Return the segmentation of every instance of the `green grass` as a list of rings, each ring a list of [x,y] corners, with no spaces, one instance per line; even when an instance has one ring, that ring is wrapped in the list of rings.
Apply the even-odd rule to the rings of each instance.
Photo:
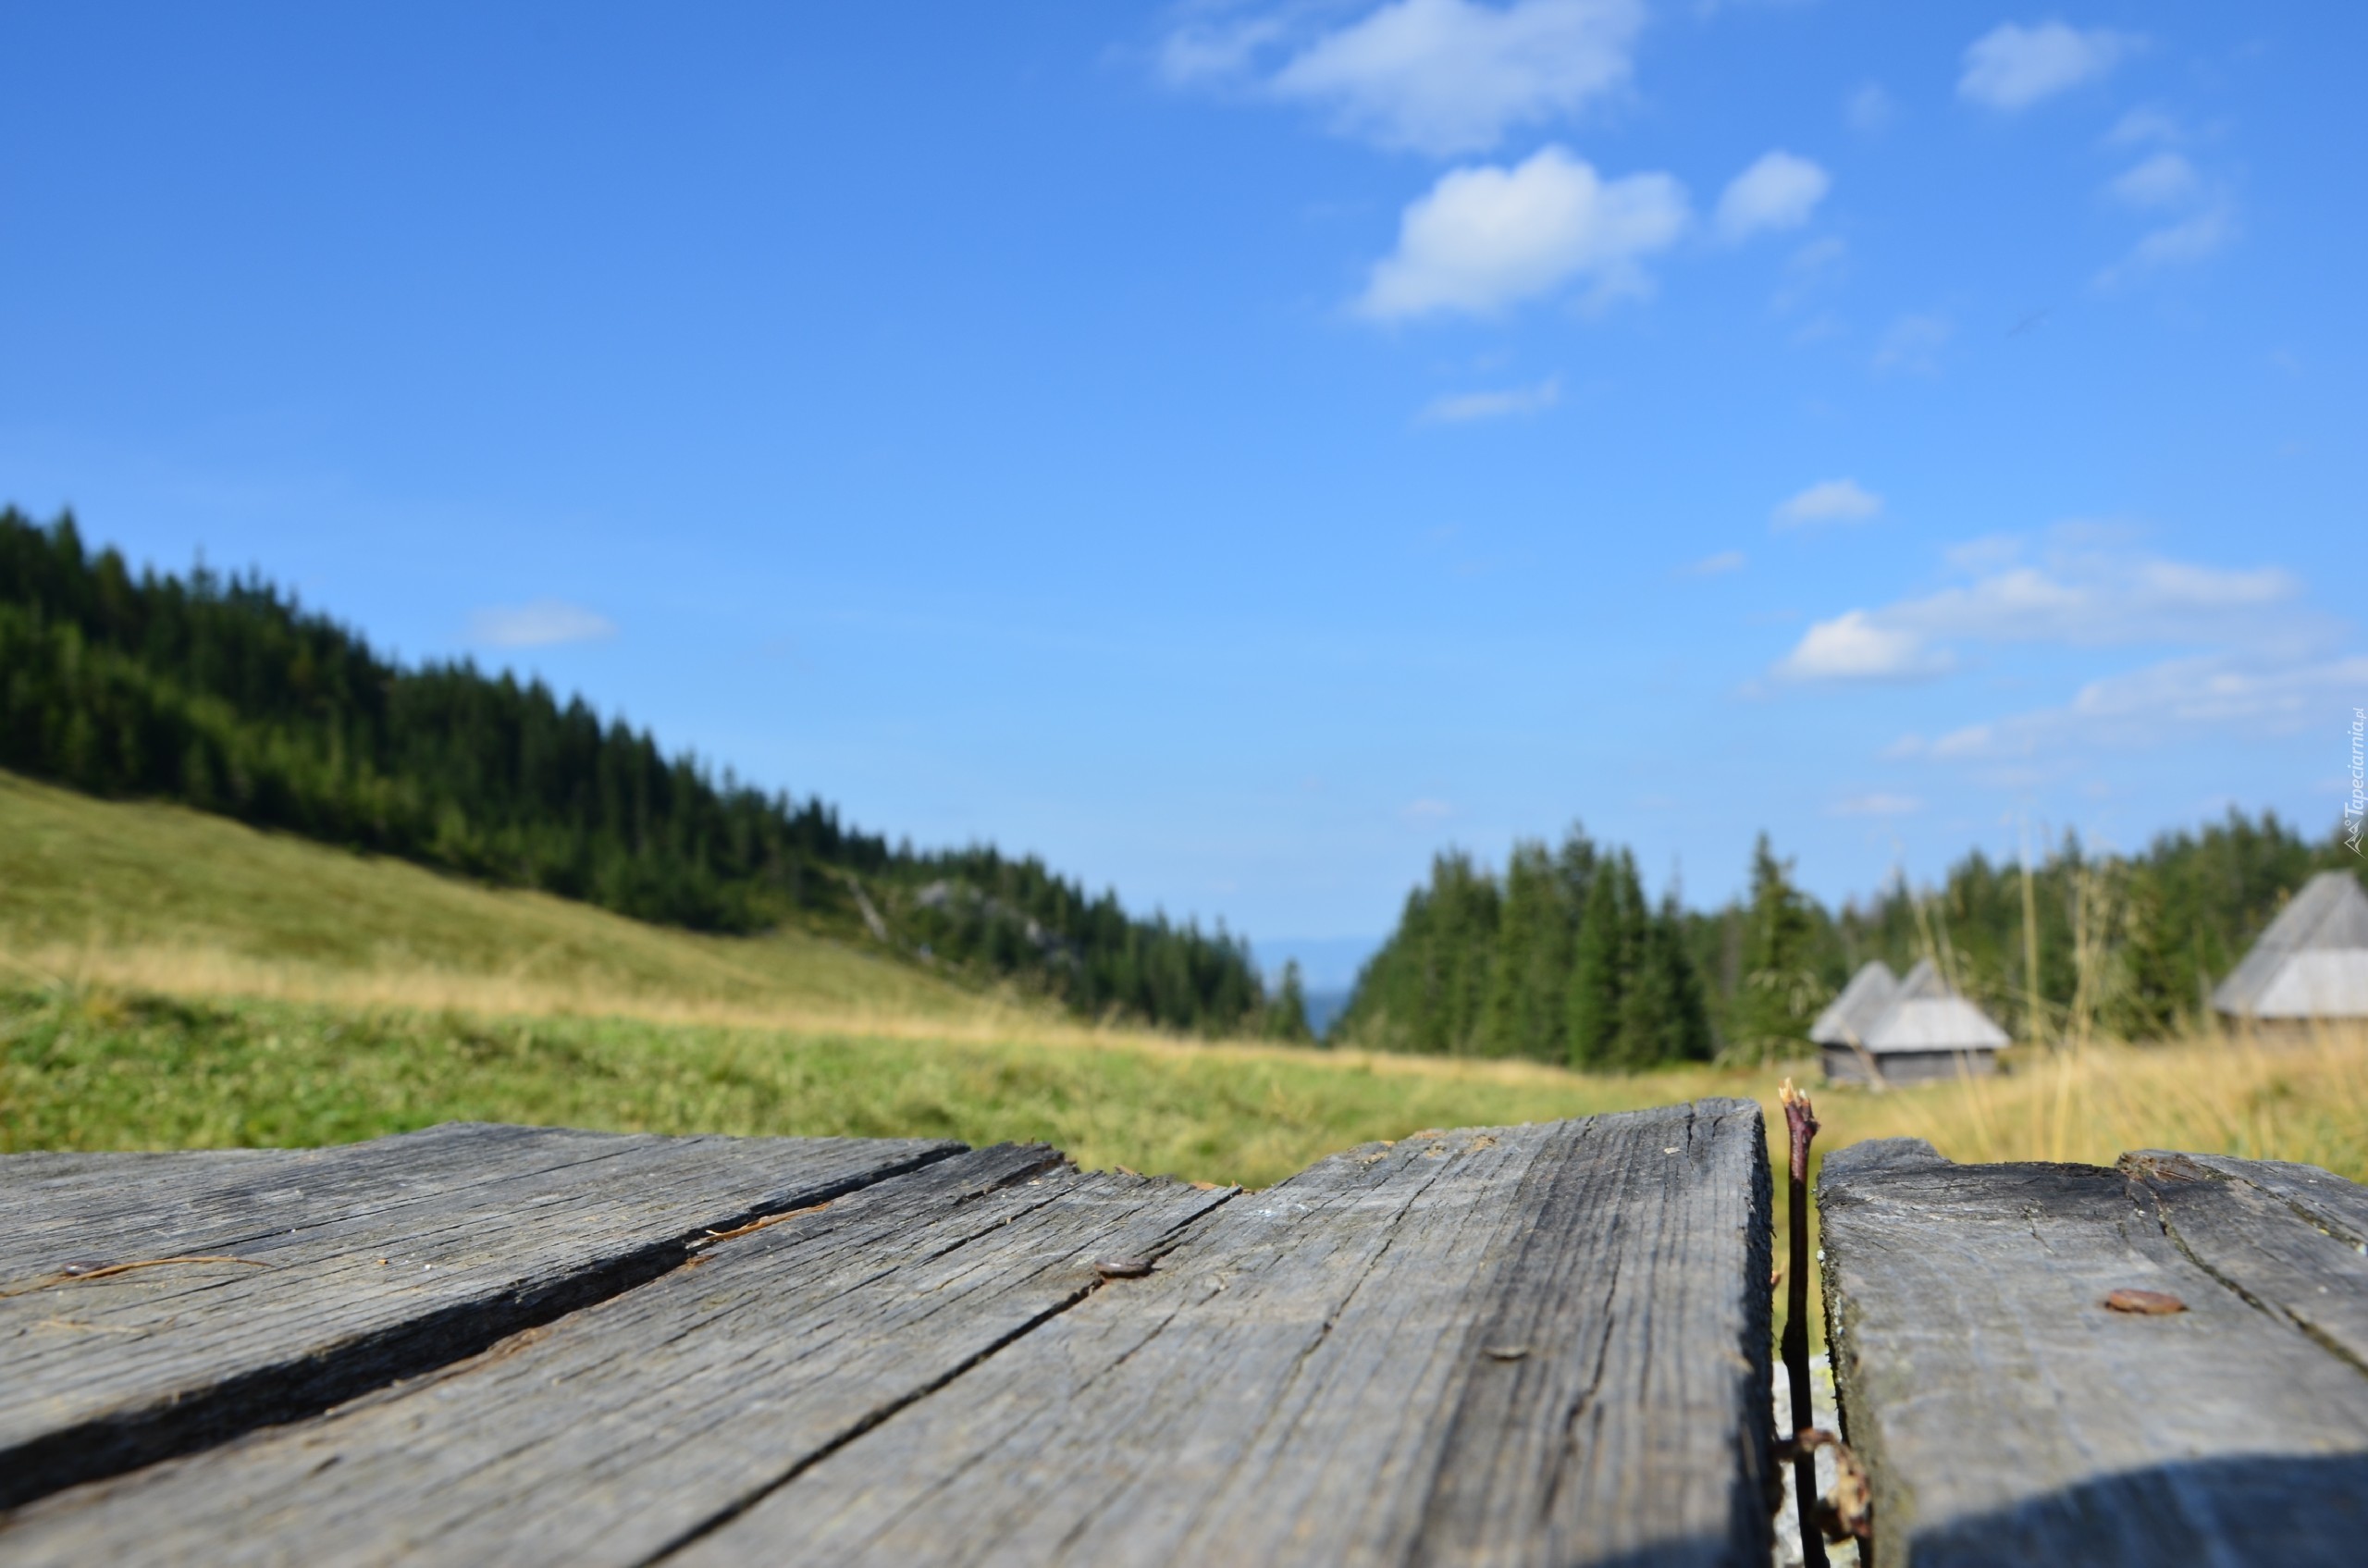
[[[20,980],[110,981],[155,991],[310,994],[323,999],[453,1001],[486,1010],[704,1009],[725,1014],[888,1013],[942,1019],[976,1012],[982,999],[909,964],[796,932],[758,938],[710,937],[637,922],[583,904],[530,893],[492,889],[394,859],[353,854],[169,805],[102,801],[0,772],[0,950]]]
[[[1080,1163],[1264,1186],[1343,1146],[1435,1127],[1531,1121],[1679,1099],[1723,1088],[1700,1073],[1606,1080],[1536,1069],[1442,1071],[1437,1066],[1254,1047],[1001,1041],[964,1042],[558,1017],[505,1019],[274,1002],[177,999],[106,990],[48,988],[0,991],[0,1147],[82,1149],[315,1144],[365,1138],[460,1118],[674,1132],[949,1137],[975,1143],[1031,1139],[1055,1143]]]

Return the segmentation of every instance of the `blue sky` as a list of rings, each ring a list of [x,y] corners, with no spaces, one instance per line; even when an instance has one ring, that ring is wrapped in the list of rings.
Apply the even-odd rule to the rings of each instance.
[[[931,843],[988,837],[1150,905],[1277,939],[1376,936],[1441,845],[1486,854],[1579,818],[1704,904],[1733,893],[1761,828],[1828,898],[2014,841],[2020,818],[2127,846],[2236,803],[2331,824],[2348,790],[2349,722],[2368,694],[2363,609],[2362,102],[2351,84],[2368,19],[2355,6],[1578,0],[1107,4],[625,8],[0,6],[0,492],[164,566],[258,564],[407,658],[468,656],[535,672],[762,784],[825,795],[863,823]]]

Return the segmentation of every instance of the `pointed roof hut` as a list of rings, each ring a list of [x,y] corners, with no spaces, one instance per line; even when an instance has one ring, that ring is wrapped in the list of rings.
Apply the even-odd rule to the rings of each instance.
[[[1997,1052],[2010,1043],[2008,1036],[1973,1004],[1953,992],[1929,957],[1896,982],[1880,961],[1865,965],[1812,1027],[1811,1039],[1821,1046],[1826,1077],[1836,1081],[1903,1084],[1995,1071]]]
[[[2313,876],[2274,920],[2247,956],[2213,994],[2216,1011],[2236,1019],[2299,1022],[2312,1019],[2368,1019],[2368,895],[2354,874],[2331,870]]]
[[[1896,994],[1900,983],[1889,967],[1879,959],[1863,964],[1834,1000],[1824,1008],[1809,1029],[1808,1040],[1820,1045],[1854,1045],[1863,1043]]]

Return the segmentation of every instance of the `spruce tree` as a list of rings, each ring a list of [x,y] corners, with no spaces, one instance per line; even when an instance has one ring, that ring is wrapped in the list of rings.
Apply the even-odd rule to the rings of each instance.
[[[1807,1029],[1819,1004],[1821,985],[1814,950],[1817,928],[1805,895],[1793,884],[1790,862],[1778,861],[1763,832],[1755,846],[1751,891],[1744,945],[1742,994],[1736,998],[1739,1049],[1765,1059],[1806,1048]]]
[[[1570,964],[1572,915],[1551,854],[1542,842],[1517,842],[1507,865],[1486,1005],[1480,1021],[1478,1048],[1483,1055],[1528,1056],[1544,1061],[1562,1061],[1565,1004]]]
[[[1708,1061],[1716,1054],[1714,1037],[1709,1019],[1705,985],[1689,946],[1686,920],[1673,886],[1666,891],[1654,928],[1655,959],[1660,969],[1659,989],[1666,1001],[1667,1016],[1663,1031],[1660,1060]]]
[[[1266,1007],[1264,1032],[1267,1038],[1291,1043],[1313,1043],[1314,1037],[1307,1018],[1302,975],[1296,958],[1286,961],[1276,994]]]
[[[1625,975],[1627,922],[1622,878],[1613,860],[1597,865],[1573,943],[1573,960],[1567,1000],[1566,1050],[1569,1066],[1583,1070],[1610,1067],[1620,1030],[1622,984]]]
[[[1661,1057],[1663,1026],[1671,1010],[1672,999],[1664,992],[1665,968],[1658,952],[1651,911],[1645,902],[1632,855],[1623,848],[1606,874],[1617,876],[1621,884],[1621,915],[1622,984],[1617,1025],[1608,1056],[1609,1065],[1626,1071],[1650,1067]]]

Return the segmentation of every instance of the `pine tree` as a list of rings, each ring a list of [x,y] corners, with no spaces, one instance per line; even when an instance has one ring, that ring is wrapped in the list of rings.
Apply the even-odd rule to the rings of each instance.
[[[1545,1061],[1561,1061],[1573,913],[1551,854],[1542,842],[1516,842],[1506,869],[1500,915],[1491,964],[1488,992],[1480,1024],[1478,1048],[1486,1056],[1523,1056]]]
[[[1778,861],[1764,832],[1757,839],[1743,955],[1743,987],[1736,1002],[1739,1051],[1767,1058],[1806,1047],[1807,1028],[1823,997],[1813,945],[1818,931],[1807,900],[1792,882],[1791,863]]]
[[[1619,1038],[1628,931],[1624,880],[1615,858],[1597,865],[1573,943],[1573,959],[1567,1000],[1566,1048],[1569,1066],[1583,1070],[1612,1066]]]
[[[1671,1056],[1678,1060],[1709,1061],[1716,1056],[1716,1043],[1708,1008],[1706,985],[1686,937],[1686,920],[1673,888],[1666,895],[1659,922],[1664,959],[1671,970],[1669,985],[1675,1006],[1675,1025],[1671,1040]]]
[[[1291,1043],[1313,1043],[1315,1038],[1308,1021],[1301,965],[1294,959],[1286,960],[1276,993],[1266,1006],[1264,1033],[1267,1038]]]
[[[1649,916],[1641,934],[1641,953],[1631,991],[1623,999],[1623,1065],[1639,1068],[1683,1060],[1708,1060],[1713,1056],[1713,1043],[1703,985],[1688,949],[1683,915],[1673,888],[1666,892],[1658,912]]]

